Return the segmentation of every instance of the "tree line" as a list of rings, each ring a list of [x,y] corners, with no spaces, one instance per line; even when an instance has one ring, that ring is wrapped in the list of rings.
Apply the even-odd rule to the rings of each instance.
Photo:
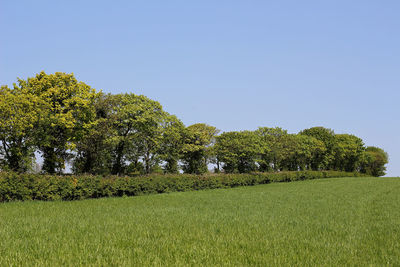
[[[33,77],[19,80],[12,87],[0,86],[0,169],[18,172],[30,172],[35,162],[35,152],[40,153],[43,158],[42,172],[51,174],[63,172],[67,163],[71,163],[73,173],[127,175],[157,173],[176,173],[180,171],[199,174],[207,172],[210,163],[215,164],[214,172],[236,173],[309,170],[332,170],[364,173],[376,176],[384,175],[388,157],[387,153],[378,147],[366,147],[360,138],[350,134],[335,134],[333,130],[321,127],[306,129],[296,134],[291,134],[280,128],[261,127],[254,131],[236,131],[219,133],[218,128],[202,123],[193,124],[187,127],[175,116],[164,111],[160,103],[144,96],[131,93],[127,94],[105,94],[76,79],[73,74],[57,72],[53,74],[42,72]]]

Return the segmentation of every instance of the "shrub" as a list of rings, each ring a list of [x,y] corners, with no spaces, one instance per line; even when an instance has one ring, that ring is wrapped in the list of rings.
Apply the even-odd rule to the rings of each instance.
[[[21,201],[30,200],[73,200],[93,198],[124,196],[134,196],[146,194],[165,193],[169,192],[198,190],[222,188],[231,188],[241,186],[249,186],[274,182],[285,182],[338,177],[356,177],[365,175],[358,173],[354,173],[334,171],[299,171],[297,172],[257,173],[245,174],[214,174],[200,175],[178,174],[156,175],[129,177],[108,176],[107,177],[87,175],[77,176],[57,176],[33,174],[18,174],[10,172],[6,172],[0,173],[0,202],[12,201],[17,200]]]

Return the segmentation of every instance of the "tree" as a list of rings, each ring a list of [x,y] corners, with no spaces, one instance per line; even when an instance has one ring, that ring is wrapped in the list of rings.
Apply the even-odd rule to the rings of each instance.
[[[30,169],[33,163],[34,153],[34,137],[33,132],[37,125],[39,116],[41,113],[42,103],[39,98],[31,94],[21,91],[19,87],[15,86],[12,90],[6,86],[2,86],[0,90],[0,139],[3,157],[2,168],[18,172],[25,172]]]
[[[372,146],[368,146],[365,150],[362,157],[360,165],[360,172],[365,173],[369,175],[376,176],[376,177],[385,175],[386,167],[385,165],[388,163],[388,155],[383,149],[376,147]]]
[[[300,146],[299,148],[299,143],[296,137],[296,135],[292,134],[287,134],[279,137],[279,142],[275,143],[273,148],[275,161],[274,165],[278,166],[277,170],[284,171],[296,171],[299,169],[298,160],[297,155],[298,157]]]
[[[139,148],[134,146],[135,130],[134,125],[138,116],[142,111],[137,109],[137,102],[136,95],[122,94],[115,95],[110,95],[111,105],[111,109],[109,119],[111,121],[112,133],[110,137],[110,143],[112,146],[111,152],[112,160],[111,174],[118,175],[124,174],[127,160],[129,154],[130,161],[136,163],[139,159]]]
[[[163,125],[168,114],[162,110],[161,106],[158,102],[151,100],[144,100],[141,104],[144,111],[141,115],[141,119],[137,121],[137,125],[136,140],[137,146],[141,148],[142,153],[142,157],[146,173],[149,174],[152,170],[153,167],[157,167],[160,162],[161,158],[160,151],[163,139]]]
[[[104,94],[100,93],[97,97],[94,103],[96,114],[95,120],[86,126],[86,134],[81,139],[76,142],[76,146],[77,154],[73,166],[74,173],[106,174],[111,173],[111,165],[112,159],[111,155],[112,147],[110,139],[113,133],[112,121],[111,118],[113,110],[112,106],[113,106],[112,96],[109,94]]]
[[[276,171],[280,170],[280,158],[282,158],[281,153],[282,152],[281,147],[282,138],[288,134],[286,130],[278,127],[274,128],[264,127],[260,127],[254,132],[260,136],[261,147],[260,154],[261,152],[260,158],[258,162],[260,171],[269,171],[273,170]]]
[[[332,165],[334,170],[338,170],[350,172],[356,171],[359,164],[361,160],[362,155],[365,149],[363,141],[359,138],[353,135],[347,134],[336,134],[335,137],[335,145],[333,149],[334,160],[332,161]]]
[[[297,156],[297,160],[300,170],[320,170],[320,166],[318,164],[319,160],[326,152],[326,148],[324,143],[320,140],[311,136],[301,135],[296,135],[297,140],[298,144]]]
[[[315,154],[311,163],[311,169],[315,170],[328,169],[333,169],[332,162],[334,159],[334,154],[333,150],[336,144],[335,134],[333,130],[327,128],[321,127],[311,127],[313,128],[306,129],[300,132],[299,134],[313,137],[323,142],[325,149],[321,150],[321,153]]]
[[[110,140],[114,147],[112,154],[113,161],[112,174],[123,174],[127,163],[129,162],[135,166],[139,166],[138,161],[142,161],[146,173],[150,173],[153,167],[155,167],[160,163],[161,157],[160,152],[162,144],[164,130],[163,126],[168,118],[169,114],[163,111],[162,107],[159,102],[150,99],[142,95],[128,94],[113,95],[113,110],[110,118],[114,132]]]
[[[178,166],[178,162],[182,155],[184,137],[185,131],[185,126],[176,116],[172,115],[168,115],[165,119],[163,126],[162,141],[160,150],[161,158],[165,161],[164,170],[165,173],[178,173],[179,169]]]
[[[214,148],[218,161],[224,163],[223,168],[225,172],[230,173],[237,172],[242,173],[246,173],[254,171],[257,169],[256,162],[260,154],[261,149],[260,136],[254,132],[250,131],[243,131],[239,132],[225,132],[220,135],[216,137],[216,142]]]
[[[58,72],[49,75],[42,71],[34,77],[26,80],[19,79],[18,82],[21,91],[27,94],[31,94],[38,97],[42,100],[43,106],[39,115],[38,124],[35,130],[36,138],[35,142],[42,154],[44,158],[43,170],[49,173],[61,172],[65,166],[65,162],[71,154],[68,151],[75,149],[75,142],[84,136],[87,124],[91,122],[94,117],[95,113],[93,102],[97,94],[94,89],[82,82],[78,82],[73,74],[69,74]]]
[[[208,168],[207,167],[208,161],[211,151],[211,146],[215,141],[215,137],[219,131],[215,127],[202,123],[198,123],[187,127],[184,136],[184,141],[182,157],[183,165],[183,169],[185,173],[194,173],[199,174],[207,172]]]

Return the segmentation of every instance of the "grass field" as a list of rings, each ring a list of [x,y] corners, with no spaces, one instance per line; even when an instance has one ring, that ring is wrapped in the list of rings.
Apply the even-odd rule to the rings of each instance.
[[[259,265],[400,265],[400,178],[336,178],[287,183],[280,183],[248,187],[155,195],[126,198],[113,198],[66,202],[17,202],[0,204],[0,266],[22,265],[27,266],[84,265],[102,266],[107,265]]]

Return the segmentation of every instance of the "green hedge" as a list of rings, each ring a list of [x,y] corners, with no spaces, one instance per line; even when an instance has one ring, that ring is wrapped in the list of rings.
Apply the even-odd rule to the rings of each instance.
[[[108,177],[96,176],[55,176],[31,174],[0,173],[0,202],[18,200],[22,201],[27,200],[74,200],[92,198],[123,196],[132,196],[180,191],[187,191],[220,188],[228,188],[240,186],[247,186],[277,182],[284,182],[324,178],[343,177],[357,177],[363,175],[359,173],[352,173],[332,171],[300,171],[297,172],[259,173],[243,174],[224,174],[190,175],[183,174],[175,175],[156,175],[132,177],[122,177],[112,176]]]

